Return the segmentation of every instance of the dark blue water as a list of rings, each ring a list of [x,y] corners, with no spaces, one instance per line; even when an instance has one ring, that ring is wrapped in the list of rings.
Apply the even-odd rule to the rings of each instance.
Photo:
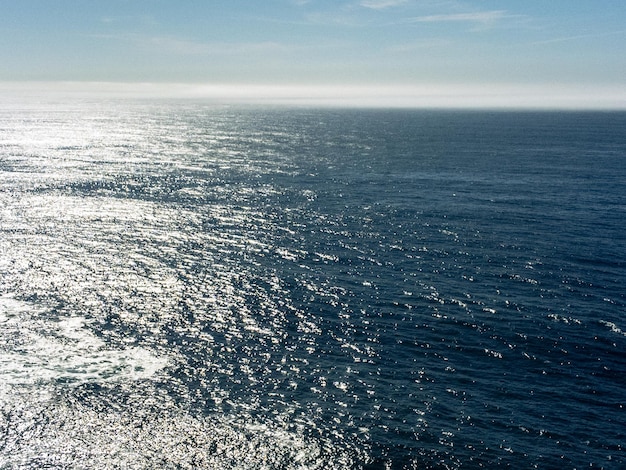
[[[186,103],[78,103],[15,106],[0,113],[0,394],[0,468],[502,468],[623,468],[626,464],[626,288],[626,113],[401,111],[232,108]]]

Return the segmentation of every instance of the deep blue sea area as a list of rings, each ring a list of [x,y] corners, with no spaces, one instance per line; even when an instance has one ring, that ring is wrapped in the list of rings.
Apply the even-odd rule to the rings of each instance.
[[[235,107],[187,102],[83,102],[9,105],[0,110],[0,468],[337,469],[626,468],[626,112],[441,111]]]

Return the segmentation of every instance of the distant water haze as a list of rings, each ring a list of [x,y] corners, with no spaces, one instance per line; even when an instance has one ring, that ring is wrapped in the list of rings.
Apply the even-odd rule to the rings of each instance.
[[[521,109],[617,110],[626,109],[626,88],[620,86],[576,85],[504,85],[500,84],[480,85],[457,84],[419,85],[352,85],[226,84],[81,82],[0,82],[0,97],[5,103],[33,99],[37,101],[73,99],[123,98],[132,99],[200,99],[226,104],[257,104],[350,107],[432,108]]]

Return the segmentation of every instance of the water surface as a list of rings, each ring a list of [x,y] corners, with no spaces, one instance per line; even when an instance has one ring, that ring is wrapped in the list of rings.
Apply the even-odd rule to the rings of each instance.
[[[626,329],[624,284],[626,280],[626,113],[569,113],[274,109],[211,106],[198,103],[111,102],[9,105],[0,116],[0,468],[482,468],[622,468],[626,463],[623,447],[626,437]]]

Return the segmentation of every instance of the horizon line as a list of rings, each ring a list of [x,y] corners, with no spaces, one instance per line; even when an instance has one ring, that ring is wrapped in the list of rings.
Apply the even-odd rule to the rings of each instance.
[[[154,99],[206,100],[221,104],[281,105],[335,107],[482,109],[626,110],[626,87],[618,85],[542,84],[399,84],[395,85],[387,84],[247,84],[156,82],[86,81],[0,81],[0,100],[7,101],[34,99]]]

